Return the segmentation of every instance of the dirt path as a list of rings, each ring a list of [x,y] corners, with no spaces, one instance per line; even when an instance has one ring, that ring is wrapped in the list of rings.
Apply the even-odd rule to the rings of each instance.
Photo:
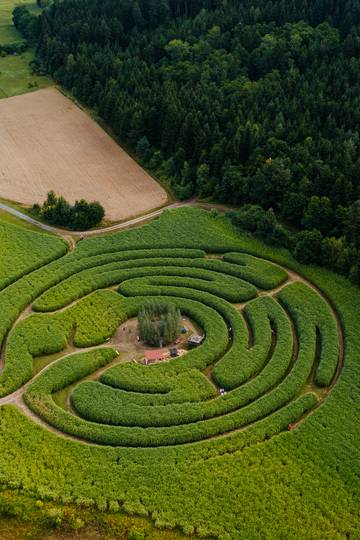
[[[14,208],[3,203],[0,203],[0,209],[44,230],[61,236],[67,240],[74,249],[75,243],[72,236],[80,237],[78,236],[84,237],[98,235],[105,233],[114,232],[138,225],[161,215],[166,210],[193,205],[196,199],[193,198],[184,202],[177,202],[170,204],[151,212],[135,218],[106,227],[87,231],[69,231],[45,224],[25,214]]]
[[[42,374],[54,364],[50,363],[41,370],[30,380],[20,388],[14,392],[0,399],[0,406],[7,405],[16,405],[24,415],[43,428],[63,438],[68,439],[86,444],[91,444],[97,446],[102,446],[65,433],[44,421],[30,409],[24,401],[23,397],[28,387],[33,383],[36,378]],[[80,352],[86,352],[102,348],[114,348],[109,343],[107,344],[85,348],[76,348],[69,354],[63,356],[70,356],[74,354],[78,354]],[[92,374],[93,377],[97,376],[110,367],[116,365],[119,361],[119,356],[107,365],[100,368]]]

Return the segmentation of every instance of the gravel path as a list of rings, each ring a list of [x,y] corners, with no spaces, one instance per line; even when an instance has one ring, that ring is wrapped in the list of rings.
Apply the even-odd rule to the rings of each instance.
[[[116,224],[107,227],[85,231],[69,231],[45,224],[14,208],[3,203],[0,203],[0,209],[38,227],[43,230],[57,234],[68,238],[70,234],[76,236],[92,236],[109,232],[114,232],[134,226],[151,219],[160,216],[166,209],[173,209],[185,206],[190,206],[197,200],[194,198],[184,202],[176,202],[141,216]]]

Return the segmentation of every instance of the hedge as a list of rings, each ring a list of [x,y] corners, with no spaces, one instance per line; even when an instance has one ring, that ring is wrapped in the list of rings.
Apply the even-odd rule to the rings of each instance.
[[[87,421],[77,417],[61,408],[53,401],[51,394],[82,378],[112,359],[116,354],[113,350],[105,349],[79,355],[75,362],[73,357],[69,356],[60,360],[38,376],[26,391],[24,398],[28,406],[43,419],[58,429],[68,434],[94,442],[108,445],[121,446],[157,446],[179,444],[201,440],[237,429],[242,426],[250,424],[262,418],[265,413],[272,413],[281,408],[273,403],[243,409],[222,417],[187,425],[155,428],[127,427],[110,426]],[[308,393],[297,399],[305,411],[313,407],[317,401],[316,394]]]

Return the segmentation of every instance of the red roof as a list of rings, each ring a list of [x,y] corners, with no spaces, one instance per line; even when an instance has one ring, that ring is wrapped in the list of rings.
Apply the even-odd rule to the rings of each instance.
[[[153,360],[157,360],[162,359],[168,356],[168,352],[166,349],[165,351],[162,349],[154,349],[150,350],[146,350],[145,352],[145,356],[146,360],[150,361]]]

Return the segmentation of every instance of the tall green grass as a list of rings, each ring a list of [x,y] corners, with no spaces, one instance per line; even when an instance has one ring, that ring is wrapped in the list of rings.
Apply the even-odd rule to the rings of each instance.
[[[82,382],[72,391],[72,404],[81,416],[58,407],[52,397],[54,391],[97,369],[97,362],[82,371],[80,357],[92,359],[92,353],[62,358],[43,372],[27,389],[26,400],[36,413],[75,440],[60,437],[34,424],[11,405],[0,408],[0,477],[2,484],[23,490],[38,497],[104,507],[116,504],[127,512],[149,515],[159,527],[178,527],[189,534],[227,539],[240,538],[355,538],[359,531],[360,484],[360,427],[356,419],[360,413],[360,346],[358,337],[360,293],[344,279],[321,269],[298,265],[285,251],[272,249],[247,236],[238,236],[226,221],[190,208],[165,213],[160,219],[140,229],[80,242],[75,252],[26,275],[0,292],[0,335],[4,337],[23,307],[76,273],[118,262],[116,253],[128,250],[135,256],[138,249],[201,249],[208,253],[233,254],[222,264],[240,266],[243,253],[270,260],[286,268],[284,273],[269,277],[276,284],[284,281],[288,267],[315,283],[327,300],[304,284],[289,284],[273,299],[260,297],[249,301],[242,316],[217,290],[193,289],[196,279],[206,282],[202,254],[184,257],[193,261],[198,277],[161,275],[164,265],[156,266],[159,275],[137,277],[119,285],[124,296],[106,290],[90,295],[59,313],[42,313],[18,323],[10,333],[14,335],[23,328],[25,341],[41,337],[41,328],[33,330],[28,320],[42,316],[50,325],[47,341],[61,322],[59,340],[75,319],[81,328],[75,329],[85,345],[97,336],[105,339],[121,318],[132,316],[147,296],[167,296],[204,328],[206,339],[200,348],[166,365],[146,367],[135,364],[116,366],[102,373],[99,381]],[[345,339],[344,364],[334,387],[334,372],[341,358],[335,314],[339,316]],[[215,391],[222,377],[229,389],[223,397]],[[107,295],[108,303],[89,305],[90,299]],[[114,320],[104,307],[110,304],[115,311]],[[174,268],[181,270],[183,266],[174,255]],[[264,265],[256,280],[267,273]],[[170,253],[157,256],[173,259]],[[288,431],[289,423],[297,427]]]

